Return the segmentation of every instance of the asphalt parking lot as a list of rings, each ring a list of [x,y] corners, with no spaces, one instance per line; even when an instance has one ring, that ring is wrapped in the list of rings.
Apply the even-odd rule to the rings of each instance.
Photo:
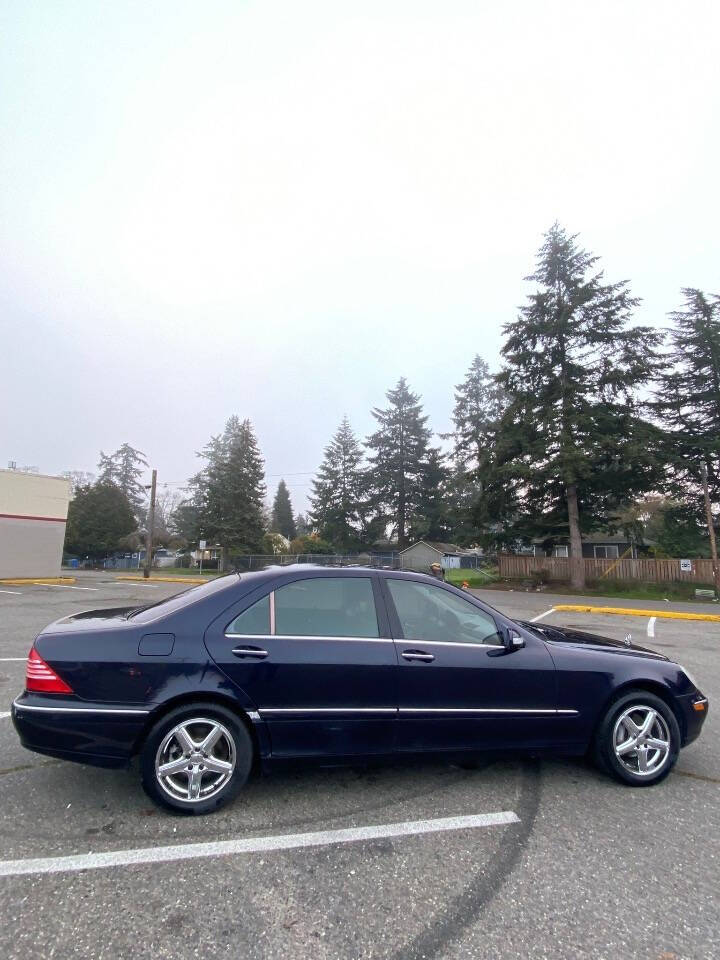
[[[682,662],[695,676],[712,705],[701,739],[682,752],[677,768],[665,782],[651,789],[626,789],[579,760],[491,759],[471,770],[438,761],[369,768],[301,770],[253,780],[235,804],[208,818],[186,818],[162,814],[143,794],[136,771],[104,771],[45,758],[21,749],[6,711],[23,686],[24,660],[33,638],[47,622],[83,608],[150,602],[177,591],[177,585],[117,582],[105,575],[84,575],[71,586],[0,586],[0,861],[146,849],[201,842],[248,840],[249,851],[172,861],[160,860],[100,869],[0,877],[0,953],[7,958],[203,957],[290,958],[638,958],[665,960],[720,957],[720,722],[714,707],[720,698],[720,624],[550,611],[554,603],[579,601],[534,593],[479,593],[510,616],[569,625],[619,638],[627,635]],[[316,846],[274,850],[268,837],[322,833]],[[479,818],[461,830],[422,832],[416,823],[454,817]],[[335,830],[377,828],[371,838],[339,843]],[[402,837],[385,828],[406,821],[412,825]],[[681,610],[684,605],[644,603],[634,606]],[[483,815],[512,814],[497,822]]]

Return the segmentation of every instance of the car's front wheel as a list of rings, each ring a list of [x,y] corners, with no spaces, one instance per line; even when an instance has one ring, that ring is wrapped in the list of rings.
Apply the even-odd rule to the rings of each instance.
[[[663,699],[644,690],[635,690],[628,693],[613,702],[606,712],[597,730],[595,741],[595,755],[600,765],[620,781],[636,786],[648,786],[659,782],[667,776],[677,761],[680,747],[680,732],[677,720],[672,710]]]
[[[232,799],[246,782],[252,765],[253,747],[251,738],[240,718],[231,711],[217,704],[199,702],[178,707],[160,719],[150,731],[141,750],[140,761],[143,787],[152,800],[168,808],[188,814],[203,814],[212,812]]]

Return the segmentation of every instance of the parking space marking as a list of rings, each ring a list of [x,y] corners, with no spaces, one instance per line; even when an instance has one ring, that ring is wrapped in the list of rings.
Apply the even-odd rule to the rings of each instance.
[[[0,590],[0,593],[6,594],[21,595],[22,595],[22,591],[10,590],[6,590],[2,589],[4,590]]]
[[[547,610],[539,615],[531,619],[529,622],[533,623],[545,618],[545,617],[549,615],[555,611],[555,607],[551,607],[551,608]]]
[[[39,585],[52,588],[68,589],[90,591],[99,591],[100,588],[88,587],[81,587],[64,584],[37,584]]]
[[[649,638],[654,638],[655,634],[655,624],[657,618],[654,616],[649,619],[647,627],[647,634]]]
[[[6,658],[0,658],[0,662],[25,662],[27,659],[27,657],[10,657]]]
[[[10,717],[10,712],[0,712],[0,719],[4,719]]]
[[[411,821],[353,828],[230,840],[112,851],[60,857],[23,859],[0,861],[0,876],[12,876],[68,872],[237,854],[315,847],[393,837],[399,837],[513,824],[520,822],[513,810],[482,814]]]

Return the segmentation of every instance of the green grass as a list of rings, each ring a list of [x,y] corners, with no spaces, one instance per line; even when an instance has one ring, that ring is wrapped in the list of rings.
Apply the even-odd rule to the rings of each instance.
[[[707,600],[696,600],[695,589],[712,589],[712,585],[680,582],[654,583],[610,580],[589,581],[583,590],[575,590],[566,582],[552,581],[544,586],[543,593],[553,594],[640,600],[664,600],[684,602],[713,603]],[[501,584],[489,584],[490,588],[510,590],[524,589],[524,582],[519,580],[505,581]]]
[[[461,569],[448,569],[446,572],[446,582],[450,583],[455,586],[461,586],[465,580],[470,588],[480,588],[492,583],[497,579],[497,571],[494,567],[487,570]]]

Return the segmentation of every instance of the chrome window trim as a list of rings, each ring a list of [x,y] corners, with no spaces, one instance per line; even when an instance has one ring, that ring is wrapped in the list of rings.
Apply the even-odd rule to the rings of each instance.
[[[275,607],[275,590],[272,590],[269,595],[269,611],[270,621],[269,625],[270,629],[270,635],[274,637],[276,630]]]
[[[358,637],[350,636],[346,637],[336,636],[309,635],[261,634],[250,635],[231,633],[226,633],[224,637],[231,639],[260,640],[258,639],[269,640],[281,639],[292,640],[349,641],[354,642],[371,642],[392,643],[392,638],[370,637]]]
[[[23,704],[15,700],[12,705],[18,710],[57,712],[77,714],[118,714],[147,715],[151,711],[144,709],[116,708],[83,708],[55,706],[46,706]]]
[[[458,647],[467,648],[474,648],[497,649],[504,647],[502,643],[497,644],[477,643],[473,641],[464,642],[456,641],[446,641],[424,640],[411,638],[407,639],[395,639],[395,642],[401,644],[411,644]]]

